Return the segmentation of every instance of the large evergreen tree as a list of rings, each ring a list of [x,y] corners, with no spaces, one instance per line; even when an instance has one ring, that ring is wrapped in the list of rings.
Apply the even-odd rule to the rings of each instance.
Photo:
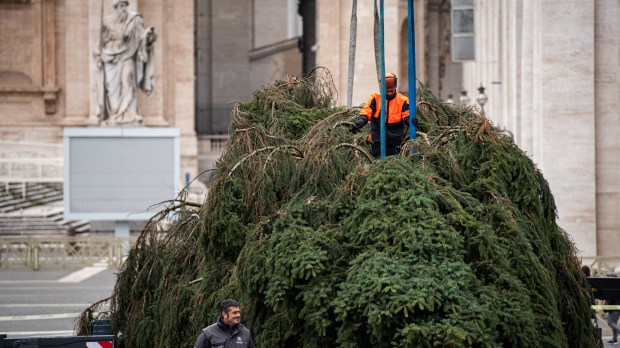
[[[169,207],[177,212],[177,220],[166,233],[158,231],[156,217],[143,232],[121,270],[112,299],[113,326],[122,347],[170,347],[191,346],[200,329],[215,320],[220,300],[231,297],[241,300],[244,321],[251,330],[259,347],[595,347],[589,287],[580,271],[575,249],[567,234],[556,224],[556,208],[548,184],[530,159],[510,139],[472,108],[443,104],[421,86],[417,103],[418,140],[406,143],[400,155],[377,161],[370,157],[364,135],[348,133],[348,126],[358,110],[333,106],[335,91],[328,72],[320,69],[305,77],[285,79],[255,91],[253,101],[239,104],[234,110],[227,149],[220,160],[206,201],[196,211],[182,200]]]

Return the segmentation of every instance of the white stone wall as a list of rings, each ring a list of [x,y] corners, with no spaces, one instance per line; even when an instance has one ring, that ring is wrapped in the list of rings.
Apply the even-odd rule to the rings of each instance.
[[[620,133],[620,121],[618,115],[620,108],[619,68],[620,42],[617,34],[620,30],[620,6],[617,0],[596,0],[595,5],[594,49],[595,53],[594,85],[595,139],[596,193],[597,255],[619,255],[620,238],[620,165],[619,161],[620,145],[618,134]]]
[[[478,0],[476,4],[476,29],[477,57],[475,62],[465,64],[464,70],[466,89],[472,89],[481,82],[486,86],[491,86],[487,114],[495,123],[511,130],[517,142],[541,169],[553,192],[558,209],[558,223],[571,235],[582,257],[618,255],[620,212],[620,178],[618,154],[620,147],[617,134],[620,130],[617,112],[620,101],[618,83],[619,43],[617,38],[619,5],[617,1],[539,0],[502,1]],[[493,80],[500,81],[494,86]]]

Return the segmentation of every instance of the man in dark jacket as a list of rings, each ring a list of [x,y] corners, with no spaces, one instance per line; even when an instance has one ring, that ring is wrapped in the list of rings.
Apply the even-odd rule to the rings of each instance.
[[[221,314],[215,323],[203,329],[195,342],[194,348],[255,348],[251,333],[244,325],[240,323],[241,317],[240,303],[232,299],[227,299],[220,304]]]
[[[397,78],[395,74],[391,73],[386,75],[386,111],[385,115],[386,121],[386,155],[389,156],[397,153],[402,142],[405,128],[409,122],[409,99],[404,95],[397,92]],[[356,132],[370,122],[370,134],[368,138],[371,144],[371,153],[376,158],[380,157],[381,140],[380,137],[381,112],[381,95],[377,93],[373,93],[366,102],[354,124],[351,128],[351,132]]]

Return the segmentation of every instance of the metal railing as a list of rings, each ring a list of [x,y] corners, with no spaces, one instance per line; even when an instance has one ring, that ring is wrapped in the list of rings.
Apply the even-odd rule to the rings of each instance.
[[[64,174],[64,158],[50,158],[32,157],[30,158],[0,158],[0,182],[62,182]]]
[[[42,268],[66,268],[90,266],[96,263],[107,262],[109,267],[119,267],[127,254],[135,238],[108,237],[91,236],[89,237],[39,237],[35,238],[13,237],[6,237],[0,238],[0,268],[31,268],[35,270]]]
[[[59,143],[50,143],[32,142],[18,141],[0,140],[0,158],[20,158],[43,157],[63,157],[63,146],[61,139]]]
[[[22,188],[22,193],[25,197],[26,183],[62,183],[64,179],[64,175],[63,144],[46,143],[15,141],[0,140],[0,183],[4,183],[8,192],[10,184],[19,184]]]
[[[11,184],[16,184],[21,186],[22,198],[25,198],[28,183],[62,183],[64,180],[64,158],[59,158],[30,157],[32,158],[0,158],[0,183],[4,183],[7,193],[10,189]]]
[[[597,256],[581,257],[581,261],[582,265],[587,265],[590,269],[592,276],[605,276],[610,273],[614,273],[618,274],[617,269],[620,269],[620,255],[616,256]]]

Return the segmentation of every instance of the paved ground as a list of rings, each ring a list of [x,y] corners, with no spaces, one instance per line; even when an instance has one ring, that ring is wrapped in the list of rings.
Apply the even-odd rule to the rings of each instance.
[[[603,339],[604,347],[607,348],[616,347],[620,347],[620,344],[616,345],[613,345],[606,342],[610,341],[612,338],[612,332],[608,325],[606,323],[606,317],[601,316],[602,312],[597,315],[598,323],[599,326],[602,330]]]
[[[80,270],[45,270],[35,271],[27,269],[19,270],[0,270],[0,334],[7,334],[9,338],[57,336],[73,336],[74,319],[77,315],[91,304],[111,295],[116,276],[117,270],[98,265]]]
[[[63,336],[73,336],[74,320],[78,313],[82,311],[91,304],[110,295],[114,286],[116,269],[95,266],[79,270],[46,270],[34,271],[29,269],[17,270],[0,270],[0,334],[7,334],[9,338]],[[598,325],[602,328],[604,347],[620,347],[620,345],[612,345],[607,343],[612,337],[612,333],[606,323],[606,319],[598,315]]]

